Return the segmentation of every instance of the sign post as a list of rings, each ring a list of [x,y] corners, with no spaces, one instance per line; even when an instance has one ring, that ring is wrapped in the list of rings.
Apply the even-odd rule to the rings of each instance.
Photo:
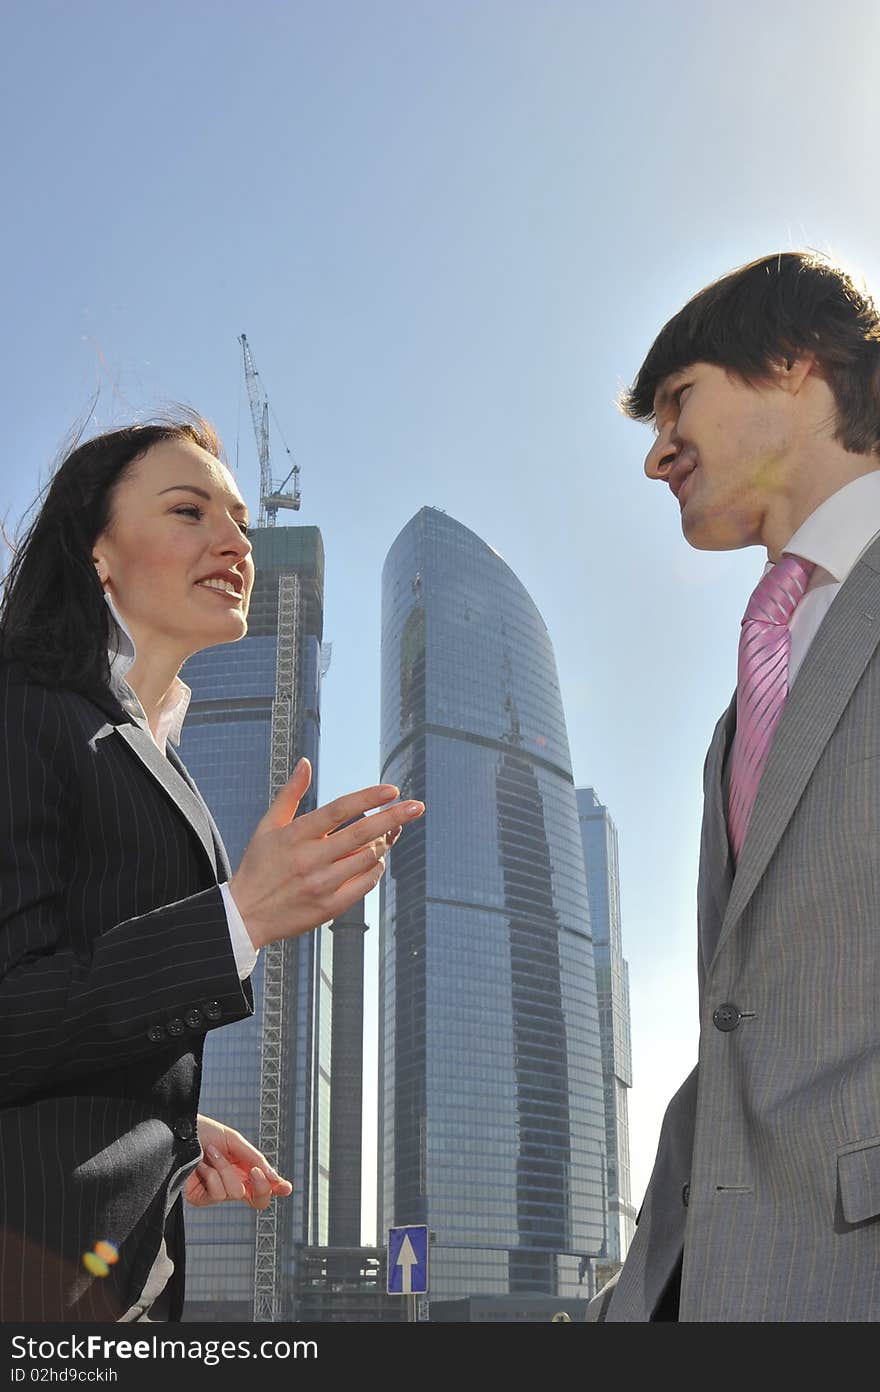
[[[408,1296],[408,1319],[414,1322],[417,1318],[417,1297],[428,1294],[428,1226],[410,1226],[391,1227],[388,1231],[386,1288],[388,1293]]]

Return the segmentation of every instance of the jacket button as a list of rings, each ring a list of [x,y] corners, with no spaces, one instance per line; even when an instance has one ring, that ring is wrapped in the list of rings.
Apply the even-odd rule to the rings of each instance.
[[[159,1024],[154,1024],[147,1030],[147,1037],[151,1042],[156,1043],[160,1042],[166,1038],[166,1032],[163,1026]]]
[[[179,1118],[174,1122],[173,1127],[174,1134],[181,1140],[187,1140],[191,1139],[194,1133],[194,1126],[192,1121],[188,1118]]]
[[[214,1020],[220,1018],[222,1014],[222,1007],[219,1001],[214,1000],[206,1003],[204,1009],[204,1013],[208,1019]]]
[[[741,1013],[736,1005],[728,1002],[721,1005],[713,1013],[713,1023],[720,1032],[728,1032],[736,1029],[741,1022],[742,1017]]]
[[[687,1207],[689,1203],[690,1191],[690,1185],[688,1181],[682,1186],[681,1196],[682,1202],[685,1207]]]
[[[168,1022],[166,1027],[169,1036],[176,1037],[184,1033],[184,1026],[183,1021],[179,1018],[174,1018]]]
[[[201,1025],[203,1018],[202,1013],[198,1008],[194,1007],[185,1013],[184,1019],[187,1026],[191,1029],[196,1029]]]

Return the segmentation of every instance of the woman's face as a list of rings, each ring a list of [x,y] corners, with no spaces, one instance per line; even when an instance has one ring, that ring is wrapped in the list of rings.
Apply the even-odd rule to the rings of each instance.
[[[191,441],[172,439],[152,446],[113,490],[109,525],[92,547],[98,575],[134,638],[139,664],[150,659],[180,663],[197,650],[243,637],[254,575],[251,544],[247,537],[247,510],[231,473],[218,459]]]

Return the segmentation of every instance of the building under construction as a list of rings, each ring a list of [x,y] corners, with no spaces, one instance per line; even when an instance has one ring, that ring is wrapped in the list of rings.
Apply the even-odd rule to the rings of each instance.
[[[359,1241],[363,982],[363,900],[336,923],[290,941],[264,946],[252,977],[256,1013],[233,1030],[218,1032],[206,1055],[200,1103],[202,1110],[240,1129],[294,1185],[293,1195],[257,1213],[240,1204],[189,1212],[186,1320],[277,1321],[297,1318],[297,1267],[310,1247],[355,1247]],[[297,811],[300,816],[317,807],[320,736],[320,689],[331,649],[323,643],[324,552],[320,531],[314,526],[275,527],[279,509],[300,510],[299,469],[286,445],[287,472],[281,483],[274,482],[269,443],[270,406],[244,333],[239,337],[260,469],[259,525],[251,531],[256,574],[246,639],[193,656],[183,674],[194,690],[180,751],[214,813],[233,865],[237,864],[256,825],[303,755],[311,761],[312,782]],[[338,970],[340,1001],[334,1018],[334,959]],[[336,1086],[331,1108],[331,1055],[337,1058]]]
[[[407,1320],[407,1301],[400,1296],[388,1294],[386,1288],[386,1250],[382,1248],[353,1246],[335,1246],[304,1248],[298,1253],[295,1302],[299,1320],[307,1323],[330,1322],[401,1322]]]
[[[330,1118],[330,1030],[332,987],[332,941],[329,931],[323,929],[261,950],[254,974],[254,1017],[216,1035],[206,1051],[200,1110],[242,1130],[296,1184],[293,1195],[258,1214],[244,1205],[232,1204],[187,1212],[187,1320],[255,1320],[290,1319],[294,1244],[327,1242]],[[323,609],[323,542],[317,527],[260,527],[252,533],[256,571],[247,636],[239,642],[207,650],[192,657],[181,674],[194,691],[179,750],[215,817],[234,867],[270,800],[287,779],[300,755],[309,757],[314,779],[299,812],[316,806],[319,760]]]

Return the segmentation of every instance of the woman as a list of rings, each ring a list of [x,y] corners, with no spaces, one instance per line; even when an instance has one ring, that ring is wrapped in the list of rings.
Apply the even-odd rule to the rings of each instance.
[[[63,461],[9,570],[0,616],[0,692],[3,756],[0,772],[0,1135],[4,1181],[0,1189],[0,1318],[6,1321],[179,1319],[183,1298],[183,1198],[197,1205],[238,1199],[260,1209],[292,1188],[237,1131],[197,1114],[204,1035],[254,1012],[249,976],[262,945],[304,933],[334,918],[379,883],[387,848],[423,803],[386,805],[399,795],[389,784],[361,790],[293,820],[312,775],[303,759],[258,826],[234,876],[207,809],[173,750],[190,694],[176,674],[191,653],[244,636],[254,573],[245,507],[211,428],[198,418],[108,432],[77,447]]]

